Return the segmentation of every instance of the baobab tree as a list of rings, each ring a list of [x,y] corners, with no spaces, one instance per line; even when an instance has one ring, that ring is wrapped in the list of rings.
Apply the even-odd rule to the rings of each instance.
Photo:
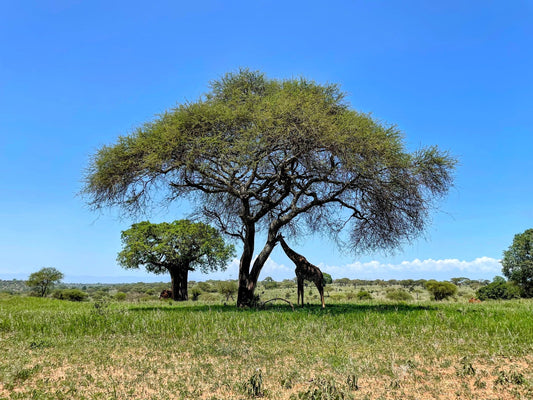
[[[121,236],[123,247],[117,258],[118,264],[127,269],[136,269],[144,266],[147,271],[158,274],[170,274],[171,279],[172,299],[179,301],[188,300],[187,284],[189,271],[199,270],[205,273],[219,269],[224,270],[234,254],[234,245],[227,245],[216,229],[208,225],[187,220],[179,220],[171,223],[152,223],[148,221],[133,224],[128,230],[123,231]]]

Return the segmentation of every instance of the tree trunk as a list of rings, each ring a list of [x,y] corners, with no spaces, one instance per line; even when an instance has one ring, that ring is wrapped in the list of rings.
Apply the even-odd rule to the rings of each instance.
[[[251,229],[247,229],[247,234],[245,238],[243,252],[240,263],[239,276],[239,286],[237,302],[237,307],[248,307],[253,305],[254,297],[254,293],[262,267],[263,267],[276,244],[276,236],[279,229],[270,229],[267,241],[261,252],[256,259],[251,270],[250,269],[254,248],[255,232],[255,228],[253,225]]]
[[[257,282],[250,282],[250,266],[254,250],[255,238],[255,225],[252,223],[246,225],[246,233],[243,242],[243,252],[240,260],[239,271],[239,285],[237,299],[237,307],[244,307],[251,306],[253,301],[255,287]]]
[[[172,299],[176,301],[184,301],[188,300],[188,292],[187,288],[188,278],[188,268],[179,267],[177,268],[169,269],[171,280]]]
[[[253,282],[246,280],[243,284],[239,279],[239,287],[237,301],[237,307],[249,307],[253,305],[254,293],[257,282]]]

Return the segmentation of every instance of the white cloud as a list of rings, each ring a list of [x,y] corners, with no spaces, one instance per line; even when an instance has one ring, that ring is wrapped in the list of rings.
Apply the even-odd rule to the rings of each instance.
[[[323,271],[331,274],[334,278],[347,277],[351,279],[396,279],[400,278],[433,279],[448,279],[452,277],[464,276],[474,279],[490,279],[496,275],[501,275],[501,265],[498,259],[487,257],[481,257],[470,261],[454,259],[449,259],[435,260],[433,259],[405,261],[395,264],[391,263],[383,263],[378,261],[362,262],[356,262],[340,266],[320,264],[319,266]]]
[[[342,265],[336,265],[318,264],[319,269],[330,274],[335,279],[346,277],[353,279],[447,279],[464,276],[473,279],[491,279],[497,275],[502,275],[500,260],[488,257],[480,257],[470,261],[455,259],[445,259],[437,260],[433,259],[404,261],[397,263],[384,263],[376,260],[365,262],[358,262]],[[277,262],[269,257],[261,272],[259,281],[269,276],[278,281],[285,279],[291,279],[295,277],[294,266],[291,262],[289,265]],[[225,272],[218,272],[206,274],[195,272],[190,275],[190,279],[195,280],[218,279],[238,279],[239,259],[234,259],[230,264]]]

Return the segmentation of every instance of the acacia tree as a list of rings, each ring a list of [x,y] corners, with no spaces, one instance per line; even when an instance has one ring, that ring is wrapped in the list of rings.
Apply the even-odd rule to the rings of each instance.
[[[525,297],[533,297],[533,229],[528,229],[522,233],[515,235],[512,243],[508,250],[504,251],[502,262],[502,272],[507,278],[520,286]]]
[[[188,299],[187,283],[188,279],[188,272],[198,268],[203,272],[214,271],[218,269],[224,270],[228,262],[234,255],[234,245],[226,245],[223,239],[215,228],[202,223],[194,223],[188,220],[180,220],[169,223],[163,223],[155,224],[148,221],[133,224],[131,228],[122,232],[123,249],[118,255],[117,260],[121,266],[128,269],[143,266],[150,272],[158,274],[169,273],[171,277],[172,298],[179,301]]]
[[[436,147],[424,148],[411,153],[404,148],[401,132],[396,127],[380,124],[369,116],[351,109],[337,85],[321,85],[305,79],[276,80],[267,78],[260,72],[239,70],[211,83],[211,90],[200,100],[179,105],[109,146],[101,147],[94,156],[86,173],[84,191],[93,207],[120,206],[127,212],[143,211],[149,204],[153,190],[164,188],[165,204],[187,196],[196,207],[197,216],[217,226],[221,231],[242,243],[237,304],[242,307],[251,303],[261,269],[275,246],[278,233],[299,234],[307,232],[329,234],[340,246],[357,253],[368,250],[391,249],[414,238],[423,231],[429,210],[434,206],[434,200],[447,193],[451,185],[455,159]],[[266,240],[256,248],[256,233],[265,232]]]
[[[38,271],[31,274],[26,282],[26,285],[34,289],[39,296],[43,297],[47,295],[52,287],[63,279],[64,274],[55,268],[43,268]]]

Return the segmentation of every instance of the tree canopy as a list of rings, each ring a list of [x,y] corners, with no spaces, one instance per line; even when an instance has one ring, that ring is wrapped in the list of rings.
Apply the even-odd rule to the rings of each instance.
[[[510,280],[519,285],[522,290],[525,297],[533,297],[533,229],[529,229],[522,233],[515,235],[512,243],[508,250],[504,251],[502,262],[502,270],[504,275]]]
[[[250,304],[262,267],[276,244],[276,235],[283,231],[286,236],[308,233],[323,233],[336,240],[340,246],[357,253],[369,250],[391,249],[418,236],[424,229],[428,214],[436,199],[446,194],[452,183],[452,174],[456,161],[447,153],[433,146],[408,153],[403,143],[402,134],[396,127],[381,124],[369,115],[351,109],[339,87],[334,84],[321,85],[306,79],[269,80],[263,73],[243,69],[212,82],[208,93],[196,102],[188,102],[166,112],[126,136],[120,137],[114,145],[101,147],[92,159],[86,174],[84,191],[92,207],[119,206],[126,212],[137,212],[153,204],[153,195],[164,193],[164,204],[186,197],[196,206],[196,215],[242,243],[243,247],[240,263],[238,305]],[[266,232],[266,239],[254,260],[256,232]]]
[[[63,279],[64,274],[55,268],[43,268],[38,271],[31,274],[30,275],[26,283],[30,287],[34,289],[39,296],[43,297],[47,295],[52,287]]]
[[[215,228],[202,223],[195,223],[188,220],[180,220],[169,223],[161,223],[155,224],[148,221],[133,224],[130,229],[122,232],[123,249],[118,255],[117,260],[122,267],[130,269],[144,266],[146,270],[157,274],[170,273],[172,284],[172,299],[177,300],[188,300],[187,281],[188,272],[198,268],[205,273],[219,269],[223,270],[234,255],[234,245],[226,245],[223,239]]]
[[[440,301],[452,296],[457,293],[457,286],[450,282],[445,281],[441,282],[434,280],[430,280],[425,283],[426,287],[436,301]]]

